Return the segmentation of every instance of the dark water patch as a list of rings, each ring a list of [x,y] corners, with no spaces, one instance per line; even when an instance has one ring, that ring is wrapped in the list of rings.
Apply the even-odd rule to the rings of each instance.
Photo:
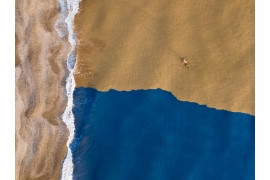
[[[218,110],[194,103],[179,101],[169,92],[158,89],[154,90],[120,91],[111,90],[107,92],[100,92],[91,88],[76,88],[74,92],[74,106],[73,111],[75,118],[75,137],[71,147],[73,155],[74,169],[74,179],[105,180],[174,180],[205,179],[210,180],[245,179],[254,179],[255,148],[254,143],[254,116],[222,110]]]

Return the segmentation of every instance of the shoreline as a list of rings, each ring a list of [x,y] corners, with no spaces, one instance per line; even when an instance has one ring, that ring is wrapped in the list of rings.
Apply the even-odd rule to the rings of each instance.
[[[64,21],[66,24],[68,32],[67,32],[69,42],[72,46],[72,50],[69,53],[67,59],[67,67],[69,71],[69,75],[66,81],[66,90],[68,99],[68,103],[64,113],[63,112],[62,118],[69,130],[69,137],[67,143],[67,149],[68,149],[66,157],[64,160],[62,167],[61,179],[64,180],[72,180],[73,178],[73,168],[72,153],[70,147],[69,147],[71,143],[74,138],[74,133],[75,129],[74,122],[74,116],[72,112],[73,104],[73,92],[75,88],[74,72],[73,70],[76,64],[76,57],[75,53],[76,47],[76,41],[75,34],[73,31],[73,24],[75,15],[78,13],[79,9],[79,4],[81,0],[59,0],[59,5],[60,3],[61,9],[62,19],[59,19],[60,21],[64,19]]]

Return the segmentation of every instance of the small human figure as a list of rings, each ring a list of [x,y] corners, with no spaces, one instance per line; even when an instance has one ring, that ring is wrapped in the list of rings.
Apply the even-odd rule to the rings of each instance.
[[[184,57],[180,56],[180,59],[186,68],[189,68],[188,62],[187,61]]]

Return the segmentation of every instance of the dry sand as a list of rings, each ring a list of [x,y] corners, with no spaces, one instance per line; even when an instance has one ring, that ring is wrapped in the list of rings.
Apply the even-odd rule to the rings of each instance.
[[[60,10],[57,0],[16,0],[16,92],[15,96],[16,100],[16,129],[15,133],[16,141],[16,179],[20,180],[41,179],[60,179],[62,165],[67,150],[66,143],[69,135],[68,130],[61,118],[66,106],[67,102],[65,83],[68,73],[66,66],[67,53],[72,49],[66,37],[60,38],[54,27],[56,20],[60,18]]]
[[[109,89],[124,90],[160,88],[172,92],[179,100],[195,102],[219,109],[224,109],[236,112],[248,113],[254,115],[254,18],[254,0],[135,0],[108,0],[104,1],[90,0],[83,0],[80,5],[80,12],[75,19],[75,28],[78,40],[78,46],[77,53],[78,57],[75,72],[75,79],[77,87],[91,87],[101,91],[108,91]],[[180,56],[186,56],[187,61],[190,68],[185,68],[180,60]]]

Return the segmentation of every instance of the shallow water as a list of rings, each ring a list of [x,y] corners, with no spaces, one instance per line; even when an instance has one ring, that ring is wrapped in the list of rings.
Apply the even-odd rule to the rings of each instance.
[[[169,92],[158,89],[152,90],[121,91],[111,90],[107,92],[101,92],[91,88],[76,88],[74,92],[74,106],[73,111],[75,118],[75,136],[71,148],[73,154],[74,172],[74,179],[115,180],[146,180],[153,179],[157,180],[174,179],[254,179],[255,148],[254,137],[254,116],[222,110],[218,110],[194,103],[179,101]]]

